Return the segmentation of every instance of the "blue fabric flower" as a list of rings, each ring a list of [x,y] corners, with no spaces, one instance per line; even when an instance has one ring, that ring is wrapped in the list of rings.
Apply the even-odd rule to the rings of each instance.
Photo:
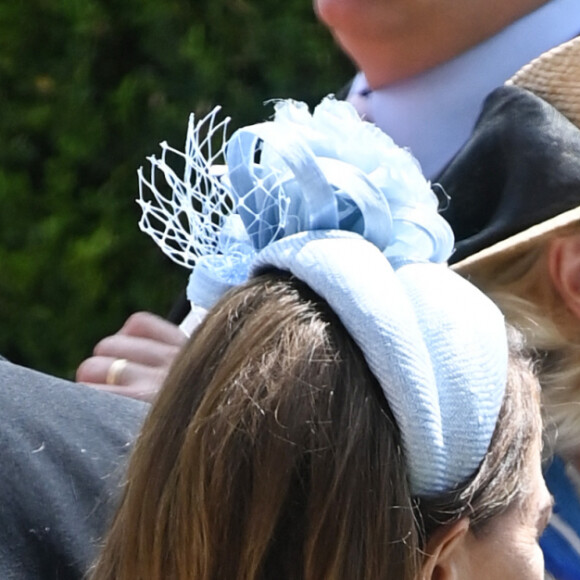
[[[326,97],[311,115],[305,104],[289,100],[276,102],[274,120],[245,128],[234,134],[227,147],[227,160],[229,176],[239,213],[256,249],[261,249],[271,242],[293,233],[323,229],[343,229],[361,234],[389,256],[440,262],[448,258],[454,245],[450,227],[437,213],[438,202],[416,161],[409,152],[395,145],[392,139],[372,124],[361,120],[351,104]]]

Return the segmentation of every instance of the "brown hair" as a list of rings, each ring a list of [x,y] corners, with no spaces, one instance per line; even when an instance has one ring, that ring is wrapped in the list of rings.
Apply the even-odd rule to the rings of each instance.
[[[478,525],[508,509],[523,492],[527,445],[539,432],[537,400],[530,393],[534,384],[529,369],[515,353],[507,393],[490,451],[476,477],[446,497],[420,501],[410,495],[398,430],[382,393],[359,350],[329,307],[303,283],[283,273],[270,273],[228,293],[209,314],[175,364],[147,420],[132,456],[123,500],[91,578],[95,580],[215,580],[229,578],[249,580],[290,579],[387,579],[414,580],[419,575],[426,538],[432,529],[467,515]]]

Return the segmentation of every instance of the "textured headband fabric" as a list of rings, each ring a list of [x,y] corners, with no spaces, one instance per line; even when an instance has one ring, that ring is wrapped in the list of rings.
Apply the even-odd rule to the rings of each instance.
[[[205,171],[204,186],[216,203],[210,208],[201,193],[200,178],[191,179],[191,169],[180,181],[164,160],[151,159],[153,166],[151,181],[140,181],[153,191],[154,200],[145,199],[141,189],[142,227],[163,248],[169,238],[187,237],[187,232],[174,233],[192,205],[205,204],[213,219],[192,215],[189,225],[199,237],[201,225],[207,225],[200,253],[192,254],[196,244],[165,249],[167,254],[193,267],[189,288],[190,299],[208,307],[228,288],[272,266],[293,273],[326,300],[362,351],[370,369],[379,382],[400,429],[414,496],[430,496],[453,489],[474,473],[487,452],[504,395],[507,372],[507,342],[502,314],[485,296],[442,263],[449,257],[454,242],[448,225],[437,213],[438,202],[412,156],[373,126],[360,120],[350,105],[327,99],[311,115],[304,105],[288,101],[277,103],[275,120],[238,130],[228,141],[225,152],[226,170],[200,166],[199,146],[188,141],[186,159]],[[161,170],[172,193],[165,199],[155,185],[154,169]],[[165,230],[154,230],[153,218],[164,223]],[[197,137],[190,123],[189,136]]]
[[[371,371],[379,382],[400,429],[409,469],[411,489],[416,496],[428,496],[453,489],[474,473],[487,452],[503,398],[506,379],[507,353],[503,318],[498,309],[472,285],[444,265],[429,263],[408,263],[395,270],[379,250],[359,235],[341,231],[315,231],[292,235],[268,246],[257,255],[252,269],[256,274],[270,266],[291,272],[326,300],[362,351]]]

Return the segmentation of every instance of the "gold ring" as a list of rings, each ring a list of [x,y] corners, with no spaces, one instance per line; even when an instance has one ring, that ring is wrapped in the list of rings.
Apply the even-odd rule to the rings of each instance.
[[[107,385],[118,385],[117,381],[127,364],[127,359],[120,358],[113,361],[108,370],[105,381]]]

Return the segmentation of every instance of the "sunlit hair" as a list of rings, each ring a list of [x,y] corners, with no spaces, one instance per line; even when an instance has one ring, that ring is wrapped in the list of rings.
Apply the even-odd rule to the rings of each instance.
[[[522,331],[529,348],[535,352],[538,359],[537,370],[542,390],[543,409],[546,417],[545,424],[552,451],[565,455],[576,451],[580,442],[580,339],[577,322],[568,312],[561,297],[554,288],[548,273],[547,258],[549,243],[545,239],[543,243],[507,260],[497,261],[487,267],[473,269],[467,277],[492,298],[504,313],[508,322]],[[578,226],[574,227],[558,235],[578,233]]]
[[[399,433],[384,396],[359,350],[330,308],[303,283],[283,273],[272,272],[228,293],[209,314],[175,364],[145,424],[131,459],[124,495],[102,553],[91,576],[92,580],[265,580],[284,579],[377,580],[384,579],[415,580],[419,575],[428,537],[438,527],[468,516],[476,534],[487,522],[517,505],[526,495],[530,448],[540,433],[537,385],[516,341],[512,352],[507,392],[489,452],[477,474],[453,493],[427,500],[411,497]]]

